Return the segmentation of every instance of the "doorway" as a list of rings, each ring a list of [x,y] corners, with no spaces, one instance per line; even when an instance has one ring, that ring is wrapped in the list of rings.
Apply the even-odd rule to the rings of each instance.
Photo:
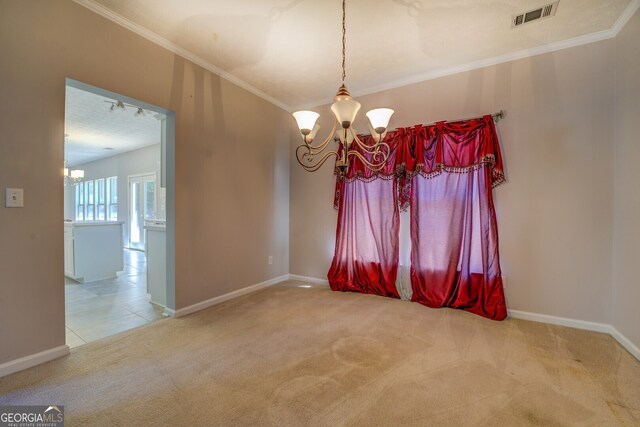
[[[67,332],[67,346],[74,347],[160,319],[175,311],[174,246],[174,144],[175,114],[169,110],[73,80],[66,79],[64,152],[65,156],[65,237],[65,321]],[[148,277],[153,277],[155,286],[152,292]],[[147,234],[153,234],[153,239],[146,239]],[[125,142],[134,146],[123,147]],[[149,256],[151,248],[155,257]]]
[[[146,247],[146,236],[144,231],[145,221],[154,220],[158,218],[164,218],[164,214],[158,214],[156,184],[156,176],[154,172],[149,174],[130,176],[128,178],[128,206],[129,216],[128,220],[129,236],[129,249],[143,251]]]

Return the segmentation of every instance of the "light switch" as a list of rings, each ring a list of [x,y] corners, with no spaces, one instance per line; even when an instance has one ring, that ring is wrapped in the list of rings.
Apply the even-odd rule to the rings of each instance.
[[[24,206],[23,197],[23,189],[5,188],[5,207],[10,208],[21,208]]]

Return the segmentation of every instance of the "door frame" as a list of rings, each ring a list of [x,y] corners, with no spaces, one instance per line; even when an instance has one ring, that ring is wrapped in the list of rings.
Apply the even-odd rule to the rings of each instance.
[[[175,316],[176,304],[175,275],[175,158],[175,125],[176,115],[173,110],[155,105],[114,92],[72,79],[66,77],[64,86],[69,86],[107,97],[119,99],[128,104],[134,105],[166,116],[163,125],[163,136],[161,142],[161,160],[162,166],[160,180],[157,179],[156,189],[164,184],[166,191],[166,280],[167,291],[165,312],[169,315]],[[60,244],[63,245],[63,235],[60,235]],[[63,145],[64,152],[64,141],[60,141]]]

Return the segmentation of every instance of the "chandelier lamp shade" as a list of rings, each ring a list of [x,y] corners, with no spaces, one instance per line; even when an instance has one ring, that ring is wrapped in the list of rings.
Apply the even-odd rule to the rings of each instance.
[[[359,138],[357,132],[353,127],[353,123],[362,105],[351,96],[345,84],[346,76],[346,0],[342,0],[342,83],[333,99],[331,109],[335,117],[333,127],[326,139],[320,143],[313,146],[313,142],[320,127],[317,123],[319,113],[312,111],[298,111],[293,113],[304,142],[296,148],[296,157],[299,163],[308,171],[316,171],[331,157],[336,157],[336,167],[340,173],[344,173],[349,165],[350,158],[356,157],[368,168],[374,171],[379,171],[386,164],[390,151],[389,147],[384,141],[390,119],[395,111],[389,108],[379,108],[368,111],[366,115],[369,120],[369,130],[372,137],[370,142],[366,142]],[[338,143],[338,150],[327,150],[328,146],[333,141]]]

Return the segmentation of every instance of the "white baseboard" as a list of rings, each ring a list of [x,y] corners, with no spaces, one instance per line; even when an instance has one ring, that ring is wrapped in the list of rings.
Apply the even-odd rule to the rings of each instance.
[[[637,359],[640,360],[640,348],[633,343],[613,326],[610,326],[611,330],[609,333],[615,340]]]
[[[61,346],[30,355],[4,363],[0,367],[0,378],[22,370],[30,368],[47,362],[67,355],[70,353],[69,347],[66,345]]]
[[[172,317],[178,318],[204,309],[241,296],[276,284],[286,280],[290,277],[287,274],[256,284],[216,297],[182,308],[175,310],[167,308],[165,309],[165,313]]]
[[[637,359],[640,360],[640,349],[612,325],[561,317],[515,310],[509,310],[509,317],[526,320],[575,328],[609,334],[613,338],[624,348]]]
[[[605,333],[610,333],[611,329],[611,325],[600,323],[580,320],[530,312],[515,310],[508,310],[509,317],[525,320],[557,325]]]
[[[289,281],[290,280],[294,280],[301,281],[314,284],[323,285],[328,287],[329,283],[327,279],[323,279],[305,276],[290,274],[288,276]]]

